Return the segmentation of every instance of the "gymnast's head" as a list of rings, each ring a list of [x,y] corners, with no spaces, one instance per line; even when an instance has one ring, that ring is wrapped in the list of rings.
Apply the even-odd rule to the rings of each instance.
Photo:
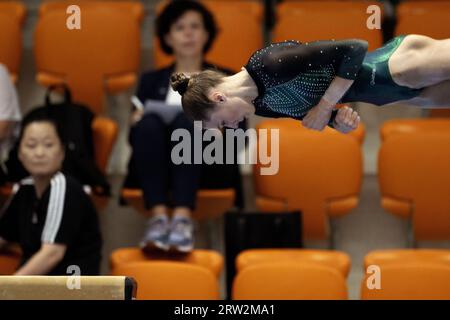
[[[240,122],[254,113],[254,107],[252,103],[240,96],[234,85],[233,76],[228,76],[216,70],[207,70],[189,77],[182,73],[176,73],[172,75],[171,80],[172,88],[182,96],[182,103],[183,109],[187,116],[193,120],[202,122],[204,128],[220,128],[224,127],[233,128],[238,128]]]

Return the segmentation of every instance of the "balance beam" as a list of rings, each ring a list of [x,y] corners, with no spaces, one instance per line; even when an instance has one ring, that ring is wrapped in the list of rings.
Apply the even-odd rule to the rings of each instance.
[[[135,298],[137,286],[136,282],[133,278],[121,276],[18,276],[0,276],[0,300],[131,300]]]

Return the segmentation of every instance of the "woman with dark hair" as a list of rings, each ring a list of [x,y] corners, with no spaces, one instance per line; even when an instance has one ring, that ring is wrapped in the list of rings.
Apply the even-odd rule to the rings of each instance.
[[[302,43],[295,41],[288,41],[272,44],[254,53],[239,73],[229,76],[210,71],[191,76],[179,73],[172,77],[172,87],[183,93],[183,108],[192,119],[204,121],[206,127],[234,126],[238,121],[253,114],[269,117],[289,117],[301,120],[305,127],[321,131],[327,124],[344,133],[354,130],[358,126],[360,119],[357,113],[348,107],[334,110],[336,104],[348,102],[364,102],[380,105],[389,105],[399,101],[424,108],[433,107],[448,107],[450,103],[450,39],[437,40],[421,35],[401,35],[394,38],[377,50],[367,53],[368,41],[357,39],[333,40],[324,40]]]
[[[174,64],[162,69],[145,73],[141,77],[137,92],[137,97],[145,107],[145,111],[137,110],[133,112],[129,139],[132,147],[132,155],[128,166],[129,171],[123,187],[142,188],[148,216],[148,225],[141,244],[142,249],[174,250],[181,252],[190,252],[194,247],[192,213],[196,205],[196,193],[199,187],[206,188],[222,188],[236,186],[239,199],[240,177],[237,165],[175,164],[171,161],[171,150],[177,142],[171,141],[171,133],[177,129],[187,129],[193,136],[194,128],[193,123],[183,113],[181,105],[181,96],[170,87],[170,77],[172,73],[177,72],[193,75],[203,70],[215,68],[206,61],[204,56],[210,48],[215,38],[217,30],[212,14],[197,1],[173,1],[166,6],[156,20],[156,33],[163,51],[174,56]],[[168,218],[170,209],[172,209],[172,219]],[[229,70],[220,69],[227,74],[231,74]]]
[[[27,117],[22,126],[22,131],[19,138],[19,158],[23,165],[30,175],[14,186],[12,198],[6,204],[0,217],[0,249],[10,243],[15,242],[19,243],[22,250],[22,261],[15,275],[63,275],[72,274],[75,266],[82,275],[99,275],[102,242],[99,227],[97,213],[88,195],[84,192],[83,188],[75,179],[60,172],[65,154],[65,140],[58,125],[49,118],[39,115],[35,117]]]

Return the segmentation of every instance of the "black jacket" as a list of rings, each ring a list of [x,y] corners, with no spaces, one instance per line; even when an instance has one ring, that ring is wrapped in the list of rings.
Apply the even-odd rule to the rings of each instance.
[[[57,123],[61,130],[62,138],[66,144],[65,157],[63,164],[63,172],[74,177],[82,184],[92,186],[94,192],[103,195],[110,195],[110,185],[105,176],[95,164],[92,125],[94,114],[85,106],[72,102],[70,92],[67,87],[63,86],[65,93],[65,100],[61,103],[51,103],[49,97],[50,94],[56,87],[50,87],[47,92],[46,101],[45,105],[32,109],[24,118],[22,123],[26,123],[34,119],[43,117],[52,119]],[[6,180],[9,182],[17,182],[29,175],[21,163],[18,158],[19,144],[18,140],[9,154],[9,158],[6,163],[8,171]]]

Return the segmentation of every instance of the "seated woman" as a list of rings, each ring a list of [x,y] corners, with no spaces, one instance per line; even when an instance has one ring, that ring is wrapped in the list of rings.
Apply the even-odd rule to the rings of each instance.
[[[237,197],[242,205],[240,174],[237,165],[213,165],[183,164],[175,165],[171,160],[171,151],[177,142],[171,141],[171,135],[174,130],[181,128],[187,130],[193,137],[194,125],[184,114],[181,107],[181,96],[170,88],[170,77],[173,72],[183,72],[189,74],[195,74],[205,69],[214,68],[204,58],[215,38],[217,31],[212,14],[199,3],[194,1],[174,1],[167,5],[156,20],[156,32],[163,51],[174,56],[175,60],[174,64],[162,69],[145,73],[141,77],[136,96],[144,106],[144,111],[135,111],[132,116],[132,125],[129,136],[132,152],[124,188],[142,188],[149,221],[141,245],[143,249],[173,250],[183,252],[191,251],[194,245],[192,213],[196,205],[196,193],[199,188],[225,188],[236,187]],[[171,221],[169,217],[169,208],[173,208]],[[231,72],[221,69],[226,74]]]
[[[28,118],[22,125],[22,130],[19,137],[19,158],[30,175],[15,186],[12,197],[5,206],[0,218],[0,248],[4,247],[11,242],[19,243],[23,253],[21,263],[15,275],[67,275],[69,265],[78,267],[82,275],[99,275],[102,243],[96,211],[89,197],[84,191],[81,185],[74,179],[60,172],[65,153],[64,137],[60,134],[61,130],[55,122],[45,117]]]
[[[424,108],[433,107],[450,107],[450,39],[437,40],[421,35],[401,35],[392,39],[382,47],[367,54],[368,41],[357,39],[333,40],[324,40],[302,43],[295,41],[288,41],[272,44],[254,53],[239,73],[229,76],[212,71],[208,71],[189,77],[181,73],[174,75],[172,83],[173,87],[183,94],[182,102],[184,109],[191,118],[204,121],[206,127],[216,127],[224,125],[234,126],[240,120],[253,114],[269,117],[289,117],[301,120],[305,127],[321,131],[327,124],[342,132],[346,133],[356,128],[360,120],[358,114],[347,107],[334,112],[335,104],[349,102],[364,102],[380,105],[389,105],[399,101]]]

